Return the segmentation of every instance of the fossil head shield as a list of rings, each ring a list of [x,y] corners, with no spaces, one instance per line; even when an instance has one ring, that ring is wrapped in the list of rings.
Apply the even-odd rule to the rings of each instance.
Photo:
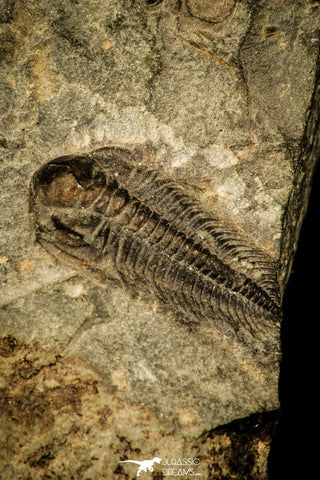
[[[51,253],[61,259],[68,258],[89,268],[103,270],[106,261],[111,263],[125,284],[138,291],[148,292],[167,304],[183,312],[196,323],[208,322],[221,330],[230,329],[233,335],[241,337],[252,336],[260,338],[272,337],[272,332],[278,328],[281,315],[276,263],[263,252],[254,247],[230,225],[226,225],[215,213],[206,211],[194,197],[181,184],[159,172],[142,166],[134,154],[122,149],[110,147],[98,150],[87,155],[61,157],[46,164],[35,173],[30,186],[30,211],[33,219],[37,240]]]

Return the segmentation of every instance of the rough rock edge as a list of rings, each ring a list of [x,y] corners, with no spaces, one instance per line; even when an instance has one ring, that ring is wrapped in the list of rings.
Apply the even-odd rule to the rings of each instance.
[[[304,134],[301,146],[301,152],[298,158],[295,168],[293,184],[284,213],[282,223],[282,239],[280,251],[280,287],[283,295],[287,283],[290,276],[295,253],[297,249],[298,245],[299,236],[302,224],[307,211],[313,176],[316,164],[320,154],[320,53],[319,51],[317,62],[317,68],[315,76],[315,86],[306,123]]]

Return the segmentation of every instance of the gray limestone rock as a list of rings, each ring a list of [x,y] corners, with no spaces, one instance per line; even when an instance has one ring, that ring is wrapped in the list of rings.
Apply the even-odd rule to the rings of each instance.
[[[275,2],[174,0],[77,0],[11,0],[0,4],[0,133],[1,184],[0,267],[1,283],[0,336],[44,348],[49,356],[63,356],[64,365],[77,363],[79,382],[91,375],[107,390],[111,421],[100,425],[104,435],[90,436],[92,455],[100,461],[100,448],[113,460],[100,478],[133,478],[134,470],[118,461],[135,456],[139,460],[155,457],[208,457],[209,447],[200,452],[201,436],[232,421],[279,408],[278,381],[280,355],[279,324],[273,331],[271,352],[251,338],[248,345],[210,325],[186,323],[171,309],[141,289],[134,295],[111,275],[103,278],[90,269],[59,262],[36,243],[29,211],[29,187],[33,174],[47,162],[64,155],[85,154],[101,147],[114,147],[140,151],[142,167],[161,171],[179,185],[192,190],[204,209],[232,226],[246,242],[275,264],[281,298],[288,280],[302,220],[307,207],[311,176],[319,153],[319,3],[310,1]],[[51,425],[55,424],[61,403],[54,403],[49,394],[46,405],[54,405]],[[7,472],[6,478],[19,478],[21,466]],[[57,474],[62,465],[51,461],[49,452],[46,459]],[[62,425],[50,432],[61,440],[64,434]],[[209,478],[208,464],[203,460],[202,478]],[[81,478],[87,478],[81,452]],[[96,414],[98,407],[94,402],[86,407]],[[49,450],[50,426],[47,438],[42,440]],[[3,428],[11,430],[5,419]]]

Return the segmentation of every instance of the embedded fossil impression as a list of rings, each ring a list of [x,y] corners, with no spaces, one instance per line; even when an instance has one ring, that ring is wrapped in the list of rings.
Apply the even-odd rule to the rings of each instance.
[[[64,156],[47,163],[35,173],[30,186],[30,210],[33,217],[37,240],[51,253],[62,252],[65,257],[71,257],[90,268],[103,270],[107,263],[111,264],[125,284],[136,291],[149,292],[162,301],[183,312],[197,322],[208,322],[220,330],[231,329],[241,336],[241,332],[260,339],[279,325],[281,314],[277,275],[277,264],[264,253],[254,247],[232,227],[221,220],[216,214],[205,211],[201,205],[183,185],[157,171],[140,166],[135,154],[119,148],[102,148],[87,155]]]

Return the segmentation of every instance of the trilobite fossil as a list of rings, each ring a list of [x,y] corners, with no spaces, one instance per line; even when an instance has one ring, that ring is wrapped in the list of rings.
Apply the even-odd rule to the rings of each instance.
[[[218,215],[205,210],[194,196],[180,183],[158,171],[140,166],[135,154],[123,149],[110,147],[98,150],[86,155],[72,155],[54,159],[40,168],[33,177],[30,188],[30,210],[33,217],[37,240],[50,252],[62,252],[65,256],[76,259],[87,267],[102,270],[105,262],[112,264],[125,284],[132,289],[153,294],[161,301],[185,313],[196,322],[209,322],[220,330],[231,329],[238,334],[243,331],[252,336],[262,337],[278,324],[281,314],[276,263],[264,253],[254,247],[232,227],[221,220]]]

